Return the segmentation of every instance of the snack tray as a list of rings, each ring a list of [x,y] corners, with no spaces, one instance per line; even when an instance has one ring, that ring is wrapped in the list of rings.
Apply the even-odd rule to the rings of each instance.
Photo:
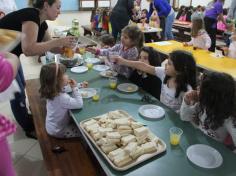
[[[144,154],[140,156],[139,157],[128,164],[124,166],[120,167],[116,166],[102,150],[95,141],[90,134],[86,131],[84,127],[84,123],[92,119],[98,120],[100,117],[101,116],[106,115],[104,114],[96,117],[90,118],[80,122],[80,126],[82,130],[93,144],[97,149],[103,156],[105,159],[111,166],[113,168],[116,170],[120,171],[124,171],[137,165],[153,157],[166,151],[166,146],[165,142],[161,139],[159,137],[158,144],[158,148],[156,152]],[[121,110],[117,110],[121,113],[127,116],[132,121],[137,122],[137,121],[125,111]],[[150,129],[149,130],[151,133]],[[107,112],[106,114],[108,114]]]

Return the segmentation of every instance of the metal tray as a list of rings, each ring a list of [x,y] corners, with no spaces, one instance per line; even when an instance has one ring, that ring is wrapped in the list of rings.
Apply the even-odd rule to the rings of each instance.
[[[80,122],[80,126],[83,131],[89,139],[98,150],[103,156],[111,166],[111,167],[115,169],[115,170],[122,171],[126,170],[135,166],[142,162],[147,160],[159,154],[164,152],[166,150],[166,146],[165,142],[161,139],[159,137],[158,145],[158,149],[157,151],[152,153],[144,154],[138,157],[137,159],[133,160],[132,161],[132,162],[124,166],[120,167],[116,166],[110,159],[102,150],[98,145],[94,139],[92,137],[86,130],[84,127],[84,123],[92,119],[99,120],[100,116],[104,116],[105,115],[109,113],[107,113],[96,117],[90,118]],[[127,116],[130,119],[135,122],[137,122],[136,120],[125,111],[121,110],[118,110],[119,112],[120,113]],[[149,130],[151,133],[150,129]]]

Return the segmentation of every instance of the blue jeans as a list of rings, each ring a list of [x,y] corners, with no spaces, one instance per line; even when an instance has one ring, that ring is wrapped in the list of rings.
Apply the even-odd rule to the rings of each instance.
[[[10,103],[12,111],[16,120],[23,129],[24,131],[29,132],[34,130],[34,126],[32,118],[30,118],[27,109],[25,99],[26,98],[25,93],[25,81],[23,73],[22,66],[20,65],[18,72],[15,78],[16,80],[19,85],[21,92],[19,92],[15,93],[15,99],[11,100]]]
[[[165,29],[165,39],[168,40],[173,40],[174,38],[172,31],[172,25],[174,21],[175,17],[175,15],[173,12],[171,15],[167,16],[166,20]]]

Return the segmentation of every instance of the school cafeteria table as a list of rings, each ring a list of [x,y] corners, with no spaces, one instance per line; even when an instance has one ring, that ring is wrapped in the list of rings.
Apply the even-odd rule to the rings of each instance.
[[[203,69],[214,71],[223,72],[227,73],[234,77],[235,80],[236,78],[236,60],[231,58],[227,57],[218,58],[214,56],[214,53],[207,51],[209,50],[198,49],[194,50],[192,46],[186,46],[188,47],[183,46],[183,43],[172,40],[170,41],[158,42],[152,43],[148,43],[144,45],[149,46],[150,46],[154,48],[158,51],[162,53],[167,55],[174,50],[180,49],[181,50],[185,50],[191,52],[194,56],[196,60],[197,66]]]
[[[132,176],[175,176],[181,176],[236,176],[236,169],[235,165],[236,161],[236,156],[222,144],[206,136],[200,131],[194,128],[190,123],[181,121],[176,113],[160,103],[159,101],[155,100],[154,104],[161,106],[165,109],[165,117],[156,121],[151,121],[141,117],[138,112],[140,106],[149,103],[142,102],[141,99],[145,92],[141,90],[134,93],[122,93],[117,90],[113,90],[108,87],[108,79],[100,76],[97,71],[91,70],[82,74],[75,74],[68,71],[69,76],[79,81],[87,80],[89,83],[89,87],[98,87],[102,89],[100,101],[95,102],[90,99],[84,99],[84,107],[80,110],[75,110],[71,111],[73,118],[80,129],[79,123],[86,119],[100,115],[112,110],[121,109],[126,111],[138,121],[144,123],[157,136],[164,140],[167,146],[167,151],[125,171],[118,171],[114,170],[94,146],[84,133],[82,134],[105,173],[110,176],[119,176],[123,175]],[[223,158],[223,163],[220,167],[213,169],[203,169],[191,163],[186,156],[186,151],[189,146],[195,144],[205,144],[213,147],[220,152]],[[181,140],[180,145],[176,147],[171,146],[169,140],[169,130],[173,125],[183,129],[183,134]],[[129,82],[123,78],[119,78],[118,83]]]

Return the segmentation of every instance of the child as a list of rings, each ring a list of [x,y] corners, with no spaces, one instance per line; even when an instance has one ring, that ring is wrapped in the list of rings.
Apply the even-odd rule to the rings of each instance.
[[[230,75],[223,73],[211,72],[207,74],[203,74],[201,83],[199,91],[191,91],[186,93],[180,111],[181,119],[185,121],[190,121],[197,125],[199,129],[209,136],[219,141],[224,142],[229,133],[231,136],[235,147],[236,145],[236,123],[235,104],[236,90],[234,80]]]
[[[236,59],[236,32],[234,32],[230,38],[231,40],[231,42],[228,49],[227,47],[223,48],[224,52],[224,54],[228,56],[229,57]]]
[[[46,124],[46,130],[49,135],[59,138],[79,137],[79,131],[77,126],[73,122],[72,124],[70,119],[68,109],[77,109],[82,108],[83,104],[83,100],[78,90],[76,81],[68,79],[68,75],[65,74],[66,69],[64,65],[56,63],[52,63],[43,66],[40,73],[40,81],[41,85],[40,89],[41,97],[46,98],[47,102],[46,109],[47,107]],[[63,87],[67,85],[69,83],[72,89],[72,97],[67,94],[62,92]]]
[[[147,74],[143,72],[138,70],[133,70],[135,71],[131,74],[130,81],[134,83],[150,94],[158,99],[160,99],[161,84],[161,80],[157,77],[153,75]],[[149,65],[156,67],[161,65],[160,57],[157,51],[156,51],[151,47],[143,47],[139,55],[139,61],[143,62]]]
[[[227,30],[226,23],[221,22],[223,21],[218,21],[217,24],[217,30],[224,32]],[[227,18],[228,10],[227,9],[223,9],[223,16],[225,22]]]
[[[181,50],[177,50],[170,53],[168,61],[165,68],[163,67],[155,67],[139,61],[131,61],[123,59],[120,57],[115,58],[114,61],[119,64],[126,65],[137,69],[152,75],[156,75],[162,82],[160,101],[177,112],[179,111],[185,92],[192,89],[196,89],[196,64],[192,54]]]
[[[194,15],[192,17],[192,22],[191,37],[191,41],[183,44],[186,46],[191,45],[192,45],[197,48],[199,48],[207,50],[211,45],[211,40],[209,36],[205,30],[204,27],[204,23],[201,15],[194,13]]]
[[[98,55],[105,56],[119,55],[120,56],[126,59],[133,60],[137,60],[138,54],[139,49],[143,46],[143,34],[141,30],[135,25],[127,25],[122,31],[121,39],[121,43],[120,44],[116,44],[114,47],[106,49],[91,48],[87,48],[87,50]],[[113,69],[119,73],[127,78],[129,78],[133,70],[132,69],[125,66],[115,65],[112,66],[114,67]]]
[[[109,34],[105,34],[100,37],[101,44],[100,44],[102,49],[106,49],[114,46],[115,44],[115,40],[113,36]]]
[[[139,23],[148,23],[148,17],[147,19],[148,14],[148,10],[147,9],[143,9],[141,12],[141,16],[139,20]]]

